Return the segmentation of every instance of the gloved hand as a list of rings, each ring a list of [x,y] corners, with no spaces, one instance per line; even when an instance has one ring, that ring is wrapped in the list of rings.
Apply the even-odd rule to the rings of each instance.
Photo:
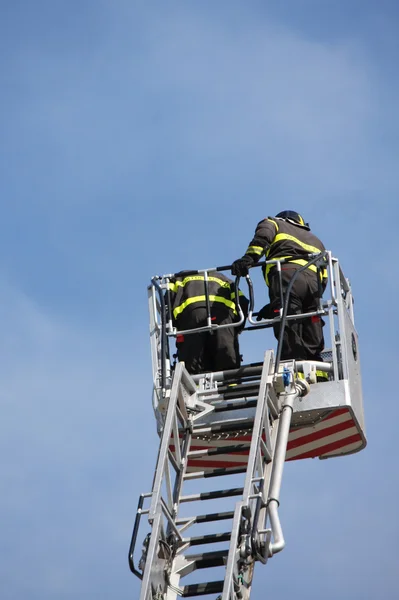
[[[275,318],[273,317],[277,315],[272,309],[270,304],[266,304],[265,306],[261,308],[257,315],[256,319],[257,321],[261,321],[263,319],[270,319]]]
[[[248,255],[244,255],[244,256],[234,261],[232,265],[231,271],[232,275],[237,276],[246,276],[248,273],[248,268],[254,264],[254,260]]]

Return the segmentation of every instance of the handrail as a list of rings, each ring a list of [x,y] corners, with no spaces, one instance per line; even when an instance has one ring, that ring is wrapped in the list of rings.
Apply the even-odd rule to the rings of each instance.
[[[240,277],[236,277],[234,284],[235,294],[234,301],[239,319],[235,322],[224,324],[211,323],[211,310],[209,298],[208,283],[208,276],[209,272],[216,271],[220,272],[224,270],[229,270],[232,266],[224,266],[222,267],[213,267],[207,269],[184,271],[185,276],[200,274],[204,274],[205,299],[207,315],[207,325],[196,328],[188,329],[178,329],[172,326],[170,320],[168,331],[165,330],[166,337],[175,337],[178,335],[186,335],[226,328],[239,328],[245,323],[246,317],[245,317],[239,302],[239,285]],[[169,280],[179,275],[180,274],[169,274],[164,276],[164,278]],[[253,294],[253,286],[250,287],[251,282],[247,279],[249,290],[249,295]],[[162,289],[158,282],[159,289],[162,290]],[[170,305],[170,297],[168,299]]]
[[[334,374],[334,380],[338,377],[336,365],[338,357],[334,341],[335,336],[334,327],[334,313],[337,309],[338,305],[346,307],[353,324],[353,301],[350,284],[342,272],[337,259],[332,256],[330,251],[324,251],[317,254],[308,254],[309,260],[305,265],[299,266],[295,270],[284,295],[281,283],[281,266],[289,262],[290,258],[281,260],[275,259],[262,261],[251,267],[245,278],[248,289],[247,295],[249,300],[248,315],[244,316],[240,303],[239,292],[239,285],[242,278],[236,277],[234,283],[234,302],[237,313],[237,321],[231,323],[219,324],[211,322],[211,305],[209,295],[209,275],[211,271],[216,272],[231,270],[231,265],[225,265],[203,269],[181,271],[177,273],[153,277],[151,281],[154,292],[154,298],[158,297],[159,301],[149,308],[154,312],[154,319],[157,324],[157,330],[155,334],[158,340],[158,374],[157,389],[161,388],[164,396],[170,383],[168,361],[170,357],[169,338],[206,332],[213,333],[216,329],[231,328],[237,328],[243,331],[249,331],[253,329],[268,329],[280,323],[280,330],[277,342],[275,370],[278,371],[281,360],[282,342],[288,322],[297,322],[316,316],[329,315],[330,331],[333,356]],[[171,302],[170,289],[168,283],[173,277],[183,275],[187,276],[192,275],[203,275],[207,318],[206,325],[197,328],[179,329],[173,325],[171,312],[166,309]],[[312,265],[316,265],[319,273],[321,268],[326,266],[328,270],[330,300],[323,303],[322,298],[323,289],[319,289],[319,303],[316,309],[307,313],[295,314],[288,314],[288,305],[293,286],[298,275]],[[255,304],[254,282],[251,278],[251,269],[262,268],[272,263],[280,278],[280,290],[282,298],[280,314],[270,319],[263,319],[254,321],[259,312],[254,312]]]
[[[158,292],[160,301],[161,311],[161,387],[164,394],[166,390],[166,350],[168,346],[167,338],[166,333],[166,309],[164,296],[162,292],[162,289],[158,281],[155,275],[151,280]]]
[[[129,548],[128,559],[130,570],[142,581],[143,575],[136,568],[134,562],[134,552],[137,540],[141,517],[143,513],[142,509],[144,502],[145,498],[149,497],[153,494],[149,493],[144,493],[139,496],[138,508],[137,508],[135,521],[132,534],[131,542]]]

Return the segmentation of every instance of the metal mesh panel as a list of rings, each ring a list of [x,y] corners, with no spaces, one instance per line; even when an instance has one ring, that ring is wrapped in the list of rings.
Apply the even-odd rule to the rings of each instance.
[[[331,349],[328,349],[321,352],[321,355],[324,361],[327,362],[331,362],[333,359],[333,354]]]

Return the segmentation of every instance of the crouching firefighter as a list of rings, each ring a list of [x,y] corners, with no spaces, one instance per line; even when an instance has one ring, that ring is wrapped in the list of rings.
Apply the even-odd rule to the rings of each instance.
[[[310,230],[309,224],[295,211],[285,210],[272,217],[268,217],[258,223],[255,233],[243,257],[233,262],[231,271],[233,275],[245,276],[248,272],[248,268],[257,263],[264,254],[267,260],[287,260],[281,266],[281,285],[284,299],[289,284],[295,272],[309,262],[308,254],[326,251],[323,243]],[[281,352],[281,360],[292,359],[322,361],[321,353],[324,349],[323,322],[319,316],[314,316],[299,320],[286,320]],[[288,315],[317,311],[318,307],[318,300],[324,291],[327,281],[327,268],[318,269],[314,264],[298,273],[293,283],[288,302]],[[277,316],[281,308],[281,295],[279,275],[275,264],[268,264],[264,270],[265,279],[269,289],[270,304],[260,310],[256,320]],[[273,327],[275,337],[279,340],[280,324],[276,323]],[[317,375],[322,379],[328,377],[318,370]]]
[[[184,361],[186,369],[192,374],[221,371],[237,368],[241,365],[238,337],[244,326],[245,321],[240,327],[233,327],[217,328],[211,331],[177,335],[176,340],[177,356],[179,361]],[[166,295],[167,311],[169,301],[173,325],[179,331],[199,328],[207,325],[207,310],[204,274],[187,271],[183,271],[176,274],[169,283],[169,291]],[[212,324],[225,325],[239,321],[235,300],[235,285],[226,275],[216,271],[209,271],[207,280],[209,304]],[[239,290],[239,303],[245,318],[247,318],[249,300]]]

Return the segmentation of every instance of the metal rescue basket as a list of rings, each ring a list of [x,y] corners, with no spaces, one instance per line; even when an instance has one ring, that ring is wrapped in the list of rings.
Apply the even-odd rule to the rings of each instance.
[[[169,283],[174,275],[154,276],[148,290],[153,381],[153,406],[161,441],[151,493],[140,496],[129,552],[129,567],[142,581],[140,600],[173,600],[178,597],[203,597],[218,593],[221,600],[249,600],[255,561],[266,563],[269,557],[282,550],[285,543],[278,514],[279,498],[284,461],[318,457],[322,459],[354,453],[366,446],[358,340],[354,320],[352,291],[336,259],[328,251],[317,255],[309,255],[308,263],[296,271],[281,302],[282,309],[276,318],[256,321],[254,285],[250,276],[246,277],[250,302],[245,334],[280,323],[280,334],[276,352],[267,349],[262,362],[246,364],[235,370],[190,375],[181,363],[174,362],[171,340],[179,334],[189,335],[223,326],[212,323],[208,289],[208,274],[212,271],[223,271],[230,267],[206,269],[193,272],[202,275],[208,315],[207,325],[198,329],[177,332],[166,310]],[[284,327],[289,320],[309,318],[318,315],[325,320],[325,336],[331,348],[323,352],[323,361],[280,360]],[[328,270],[328,287],[314,312],[300,315],[288,315],[288,298],[296,275],[311,264]],[[144,541],[140,562],[136,567],[135,552],[141,520],[146,513],[150,530]],[[199,492],[185,494],[191,480],[213,480],[218,488],[207,491],[202,483]],[[235,296],[239,321],[228,326],[243,327],[244,316],[238,302],[238,277]],[[217,523],[232,520],[228,532],[216,532]],[[193,546],[207,548],[216,546],[222,549],[191,554]],[[239,481],[241,486],[225,487],[226,476]],[[255,265],[274,264],[281,277],[281,261],[274,260]],[[203,573],[203,581],[190,582],[191,573]],[[218,510],[204,513],[201,508],[204,502]],[[317,382],[316,371],[325,373],[326,380]],[[198,535],[187,537],[185,532],[194,527]],[[188,505],[194,513],[185,517],[183,508]],[[227,511],[230,498],[238,498]],[[222,571],[217,580],[212,578],[215,571]]]

